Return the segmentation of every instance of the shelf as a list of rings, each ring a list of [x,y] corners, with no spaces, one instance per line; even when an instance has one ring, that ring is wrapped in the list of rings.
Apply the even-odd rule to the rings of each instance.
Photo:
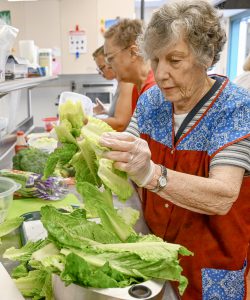
[[[0,84],[0,97],[5,95],[12,91],[25,88],[31,88],[36,86],[44,82],[57,79],[59,77],[55,76],[43,76],[45,77],[32,78],[28,78],[12,80],[8,80],[1,83]]]
[[[21,130],[25,132],[25,135],[29,134],[33,129],[34,128],[33,123],[33,117],[30,117],[25,120],[20,124],[18,126],[15,131],[15,132],[9,134],[3,137],[1,141],[0,139],[0,161],[4,160],[5,158],[9,153],[9,152],[13,150],[16,143],[16,131]]]
[[[14,130],[1,138],[0,139],[0,164],[5,161],[6,161],[9,154],[13,152],[16,140],[16,130],[23,130],[26,134],[30,132],[33,128],[33,117],[31,114],[31,89],[45,82],[57,79],[57,76],[43,76],[45,77],[29,78],[11,80],[5,81],[0,83],[0,98],[14,91],[22,89],[28,89],[27,98],[27,103],[28,117],[16,126]]]

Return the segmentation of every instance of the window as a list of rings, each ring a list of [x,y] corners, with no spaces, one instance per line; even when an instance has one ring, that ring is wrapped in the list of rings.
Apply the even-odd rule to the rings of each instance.
[[[231,80],[234,80],[236,76],[240,75],[243,71],[243,65],[246,57],[250,52],[250,10],[245,10],[244,12],[231,17],[230,27],[229,46],[229,57],[227,71],[228,75]]]
[[[151,17],[154,10],[158,8],[159,8],[166,3],[166,0],[144,0],[144,20],[146,25],[149,21]],[[141,0],[135,0],[135,6],[136,18],[140,19],[141,17]]]

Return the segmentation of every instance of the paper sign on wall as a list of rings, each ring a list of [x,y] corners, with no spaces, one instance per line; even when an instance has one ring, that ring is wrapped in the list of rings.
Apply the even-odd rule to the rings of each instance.
[[[77,54],[86,53],[87,51],[87,36],[85,31],[83,30],[74,30],[70,31],[69,32],[69,52],[72,54]]]

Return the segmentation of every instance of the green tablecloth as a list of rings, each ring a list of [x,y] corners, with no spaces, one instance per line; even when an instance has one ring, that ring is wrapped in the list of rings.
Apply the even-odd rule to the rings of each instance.
[[[81,204],[77,198],[74,194],[68,194],[64,199],[56,201],[52,201],[44,200],[36,198],[25,198],[17,199],[13,200],[13,201],[10,208],[8,212],[7,219],[15,218],[16,217],[28,212],[39,211],[42,206],[47,205],[52,205],[58,208],[59,208],[71,205],[72,204],[77,205]]]

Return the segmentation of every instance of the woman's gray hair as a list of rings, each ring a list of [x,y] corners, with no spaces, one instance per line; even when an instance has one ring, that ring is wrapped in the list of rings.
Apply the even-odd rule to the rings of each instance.
[[[141,52],[145,59],[150,59],[155,51],[177,40],[183,35],[185,40],[197,58],[198,62],[207,66],[209,62],[212,62],[211,66],[218,62],[221,52],[226,41],[226,34],[221,22],[222,17],[217,9],[215,9],[207,0],[176,0],[165,5],[158,10],[154,12],[152,17],[145,31],[138,39],[138,44]]]

